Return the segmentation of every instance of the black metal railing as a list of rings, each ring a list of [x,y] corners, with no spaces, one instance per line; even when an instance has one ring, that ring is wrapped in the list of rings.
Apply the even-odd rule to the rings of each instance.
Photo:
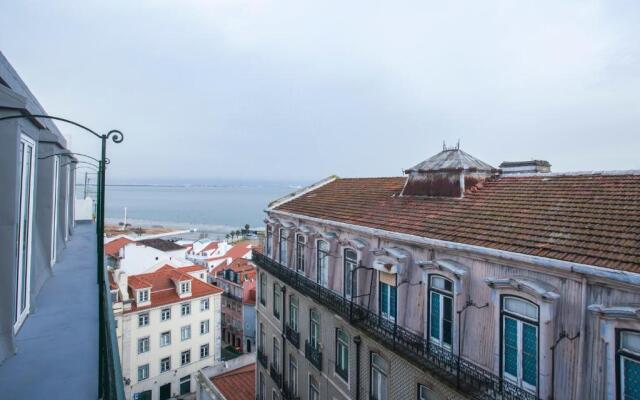
[[[262,348],[258,348],[257,351],[257,359],[262,366],[266,369],[268,368],[268,357]]]
[[[273,364],[271,364],[269,370],[271,378],[275,381],[278,385],[279,386],[281,382],[281,378],[282,376],[277,367]]]
[[[322,353],[319,348],[319,346],[313,346],[309,341],[305,341],[305,356],[318,370],[322,371]]]
[[[103,353],[101,359],[100,377],[103,399],[118,400],[124,400],[124,385],[119,353],[114,317],[109,287],[109,281],[106,275],[106,268],[104,271],[105,277],[104,281],[99,284],[100,298],[100,333],[105,339],[100,350]]]
[[[537,396],[510,382],[482,367],[455,354],[450,350],[432,343],[427,339],[385,318],[302,275],[284,266],[254,250],[252,259],[257,265],[285,283],[346,319],[354,326],[369,334],[371,337],[419,367],[429,371],[464,392],[470,394],[479,399],[510,400],[537,400]],[[314,349],[307,341],[305,345],[305,356],[314,363]],[[321,369],[321,354],[318,350],[319,357],[318,368]]]
[[[243,300],[241,296],[238,296],[227,291],[224,291],[222,295],[230,299],[242,302]]]
[[[295,330],[288,324],[285,327],[285,335],[291,344],[295,346],[295,348],[299,349],[300,341],[300,333]]]
[[[291,383],[287,383],[285,382],[282,389],[282,399],[285,400],[300,400],[300,395],[299,397],[296,393],[296,389]]]

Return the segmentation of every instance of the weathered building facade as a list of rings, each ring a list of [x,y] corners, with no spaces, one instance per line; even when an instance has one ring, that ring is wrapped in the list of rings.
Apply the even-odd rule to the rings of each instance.
[[[546,162],[513,163],[517,171],[501,172],[457,149],[448,149],[406,171],[408,178],[328,179],[269,205],[265,251],[253,255],[258,268],[258,364],[256,380],[258,398],[345,399],[438,399],[461,398],[513,399],[637,399],[640,389],[640,172],[551,174]]]

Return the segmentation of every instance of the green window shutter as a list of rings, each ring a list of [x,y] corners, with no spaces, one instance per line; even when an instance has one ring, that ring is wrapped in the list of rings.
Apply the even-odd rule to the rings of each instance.
[[[388,314],[388,290],[389,289],[388,285],[384,284],[385,283],[380,283],[380,310],[382,314]]]
[[[640,362],[635,361],[627,358],[623,358],[624,380],[624,400],[635,400],[640,399]]]
[[[389,287],[390,293],[390,315],[394,318],[398,317],[397,316],[397,305],[396,301],[397,297],[397,289],[394,285]]]
[[[537,384],[537,330],[534,326],[527,324],[523,324],[523,336],[522,355],[523,381],[534,386]]]
[[[443,339],[442,337],[443,342],[449,345],[452,345],[452,329],[453,313],[452,298],[445,296],[443,296]]]
[[[504,317],[504,330],[503,334],[504,348],[504,371],[513,376],[518,376],[518,356],[517,343],[518,337],[517,320],[508,317]]]
[[[431,314],[430,323],[430,329],[431,337],[440,340],[440,296],[432,291],[431,295],[430,314]]]

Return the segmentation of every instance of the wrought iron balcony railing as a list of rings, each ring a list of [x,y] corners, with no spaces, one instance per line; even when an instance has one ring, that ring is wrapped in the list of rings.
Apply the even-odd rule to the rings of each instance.
[[[295,330],[288,324],[285,327],[285,333],[286,337],[293,346],[298,349],[300,348],[300,333]]]
[[[276,382],[278,386],[281,384],[281,380],[282,376],[277,367],[273,364],[271,364],[269,370],[271,378]]]
[[[312,298],[318,303],[326,307],[349,321],[354,326],[369,334],[372,338],[382,343],[407,360],[437,376],[462,391],[479,399],[504,400],[538,400],[537,396],[470,361],[460,357],[449,350],[429,342],[429,340],[394,323],[302,275],[291,269],[287,268],[259,252],[253,250],[253,261],[259,266],[291,287]],[[310,361],[314,361],[312,348],[307,341],[305,347],[305,355]],[[318,352],[319,357],[317,366],[321,369],[321,353]]]
[[[295,387],[290,383],[284,383],[282,390],[282,399],[285,400],[300,400],[300,396],[296,393],[297,391]]]
[[[312,345],[309,341],[305,341],[305,356],[318,370],[322,371],[322,353],[318,347]]]
[[[257,358],[260,364],[266,369],[268,368],[268,357],[262,348],[258,348],[257,351]]]

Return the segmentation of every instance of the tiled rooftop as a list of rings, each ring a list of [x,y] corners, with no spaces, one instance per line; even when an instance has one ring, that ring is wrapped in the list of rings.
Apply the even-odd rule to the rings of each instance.
[[[255,383],[256,365],[255,363],[239,368],[211,378],[211,381],[226,400],[240,400],[255,399]]]
[[[505,177],[489,180],[466,191],[464,199],[451,198],[398,197],[405,183],[405,177],[338,179],[278,206],[274,209],[317,218],[448,241],[461,243],[633,272],[640,272],[640,174],[558,174]]]
[[[54,266],[54,274],[45,284],[35,301],[36,309],[27,319],[17,336],[17,354],[7,359],[0,367],[0,399],[96,399],[98,395],[98,286],[96,280],[97,259],[95,225],[81,224],[76,227],[75,232],[65,250],[61,261]]]

